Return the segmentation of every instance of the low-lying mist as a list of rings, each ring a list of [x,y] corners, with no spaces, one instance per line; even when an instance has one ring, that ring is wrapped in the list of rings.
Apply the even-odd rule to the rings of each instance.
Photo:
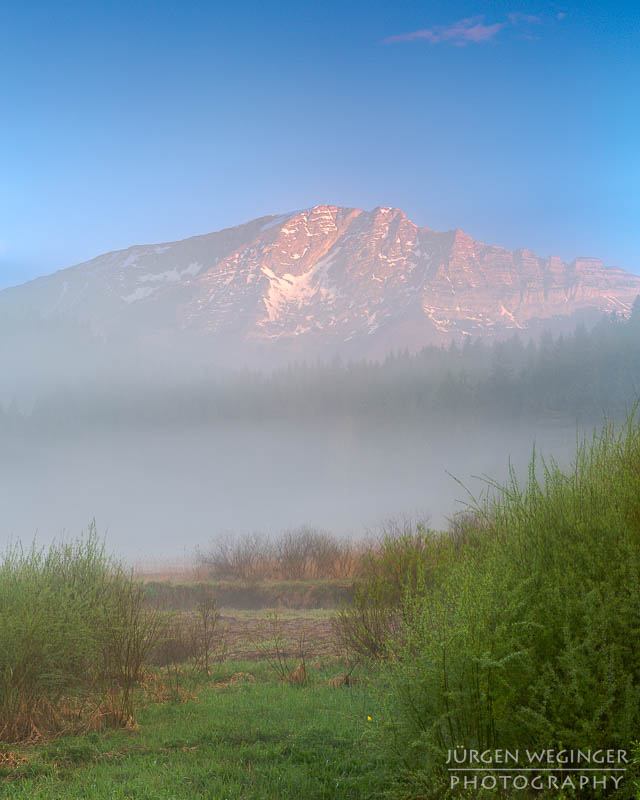
[[[344,422],[338,425],[292,426],[250,423],[238,425],[162,430],[92,432],[77,436],[23,437],[6,445],[0,460],[0,489],[4,533],[29,541],[35,536],[44,544],[65,531],[72,536],[85,529],[94,516],[111,549],[127,557],[176,556],[202,545],[223,532],[272,532],[308,523],[344,535],[361,535],[364,527],[374,527],[384,516],[428,512],[433,526],[441,528],[469,497],[449,472],[477,494],[485,485],[471,476],[486,474],[499,480],[506,479],[509,457],[521,475],[531,456],[534,437],[539,451],[551,453],[561,462],[569,462],[576,443],[576,427],[451,429],[436,431],[396,425],[360,430]]]
[[[568,337],[543,336],[540,341],[465,342],[462,347],[426,348],[418,354],[396,354],[381,362],[299,364],[270,372],[220,370],[200,352],[181,353],[154,346],[144,352],[91,337],[84,328],[40,322],[21,337],[11,325],[0,326],[0,536],[44,543],[65,533],[75,537],[94,517],[110,548],[132,559],[182,555],[228,531],[272,533],[304,525],[319,526],[341,536],[360,535],[387,516],[428,513],[433,527],[441,530],[466,501],[487,487],[477,475],[505,482],[511,465],[523,477],[535,444],[537,452],[568,467],[575,451],[577,437],[602,424],[604,416],[625,419],[640,390],[640,302],[629,319],[607,318],[590,330],[581,327]]]

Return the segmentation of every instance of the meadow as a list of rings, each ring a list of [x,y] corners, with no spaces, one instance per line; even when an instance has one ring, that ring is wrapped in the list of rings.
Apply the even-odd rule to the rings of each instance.
[[[308,684],[303,687],[281,682],[265,663],[250,661],[215,667],[207,684],[195,687],[179,700],[148,701],[139,711],[135,729],[59,737],[43,745],[13,749],[2,757],[0,797],[48,800],[155,798],[210,798],[214,800],[245,798],[348,798],[373,797],[386,780],[377,750],[369,745],[373,701],[370,688],[364,684],[347,688],[332,688],[327,682],[337,671],[328,667],[313,670]]]
[[[163,576],[130,572],[106,554],[94,530],[87,538],[43,551],[9,549],[0,568],[0,798],[286,798],[607,797],[640,798],[640,426],[633,414],[623,426],[607,424],[591,440],[580,443],[570,470],[533,456],[527,480],[492,485],[443,531],[430,530],[425,520],[394,521],[370,541],[346,544],[314,529],[221,543],[200,552],[192,575]],[[506,749],[516,753],[545,749],[579,751],[611,748],[628,754],[622,783],[574,788],[564,779],[580,770],[576,757],[540,771],[560,782],[545,790],[467,788],[453,783],[447,763],[453,749],[491,751]],[[493,764],[482,775],[497,776],[501,767]],[[236,609],[219,601],[243,598]]]

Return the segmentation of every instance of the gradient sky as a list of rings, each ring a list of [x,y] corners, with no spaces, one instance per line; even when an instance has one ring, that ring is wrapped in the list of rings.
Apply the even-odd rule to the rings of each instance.
[[[460,227],[480,240],[512,248],[526,246],[543,255],[592,255],[640,274],[640,3],[421,2],[369,0],[315,3],[116,0],[4,0],[0,5],[0,288],[131,244],[173,240],[234,225],[258,216],[326,203],[361,207],[398,206],[419,224],[442,230]]]

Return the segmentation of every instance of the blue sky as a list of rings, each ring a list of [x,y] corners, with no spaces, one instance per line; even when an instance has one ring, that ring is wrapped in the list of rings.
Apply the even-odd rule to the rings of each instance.
[[[640,274],[640,5],[636,3],[434,2],[363,0],[277,3],[180,1],[6,0],[0,6],[0,286],[6,286],[132,244],[176,239],[233,225],[257,217],[326,202],[368,208],[383,204],[401,207],[416,223],[440,230],[460,227],[478,239],[508,247],[528,247],[543,255],[593,255]]]

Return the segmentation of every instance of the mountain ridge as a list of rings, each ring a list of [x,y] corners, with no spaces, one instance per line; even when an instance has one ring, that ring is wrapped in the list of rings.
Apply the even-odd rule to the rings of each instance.
[[[371,211],[323,204],[283,215],[267,215],[234,227],[173,242],[135,246],[109,253],[0,292],[0,313],[28,313],[46,318],[67,317],[86,323],[104,336],[119,335],[160,342],[183,336],[214,342],[224,350],[275,352],[294,356],[342,353],[376,357],[399,347],[416,350],[425,345],[461,340],[468,336],[507,336],[518,330],[530,336],[545,327],[554,328],[611,311],[627,314],[640,291],[640,277],[605,264],[598,258],[580,257],[566,263],[556,256],[542,257],[523,247],[512,251],[475,240],[459,228],[441,233],[415,224],[399,209],[379,205]]]

